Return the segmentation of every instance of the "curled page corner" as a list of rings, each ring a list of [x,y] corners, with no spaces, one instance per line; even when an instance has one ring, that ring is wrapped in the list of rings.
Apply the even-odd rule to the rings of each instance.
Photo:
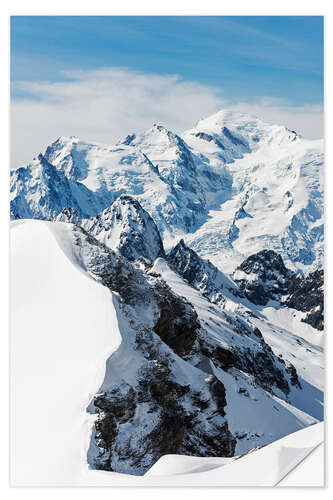
[[[295,433],[289,436],[290,446],[282,445],[279,450],[279,479],[275,486],[301,486],[306,483],[307,486],[324,486],[324,463],[323,459],[324,445],[324,422],[320,422],[304,430]],[[309,467],[305,462],[309,461],[310,455],[312,465],[310,468],[312,472],[312,479],[307,479]],[[295,468],[298,468],[297,474],[294,474]],[[295,483],[293,483],[293,476],[295,475]],[[286,441],[285,437],[282,441]],[[316,450],[316,454],[312,453]]]
[[[171,476],[174,484],[185,486],[190,484],[195,485],[215,484],[213,486],[251,486],[272,487],[277,486],[303,462],[324,442],[324,422],[314,425],[291,434],[266,446],[240,457],[231,459],[196,457],[167,455],[163,457],[144,475],[143,482],[147,485],[151,484],[158,485],[165,485],[165,480]],[[323,486],[320,482],[314,482],[313,486]],[[322,470],[318,470],[318,477],[323,477]],[[318,468],[323,470],[323,465],[319,463]]]
[[[312,447],[306,448],[298,448],[288,447],[282,446],[279,452],[278,460],[279,470],[279,478],[275,486],[277,485],[290,473],[304,460],[321,444],[317,443],[319,444]]]
[[[322,442],[312,450],[310,454],[306,456],[304,460],[294,467],[276,486],[279,487],[325,487],[325,444]]]

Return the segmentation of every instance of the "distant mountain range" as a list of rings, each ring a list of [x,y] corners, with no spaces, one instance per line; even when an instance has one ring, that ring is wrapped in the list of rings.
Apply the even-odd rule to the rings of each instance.
[[[224,110],[199,122],[194,128],[179,136],[157,124],[141,135],[131,134],[114,146],[91,144],[74,137],[61,137],[28,165],[11,171],[11,216],[15,219],[22,218],[53,219],[64,209],[73,208],[81,219],[97,215],[107,208],[123,193],[134,196],[155,221],[168,250],[181,238],[202,257],[207,258],[226,272],[232,272],[247,256],[264,249],[276,250],[291,269],[304,272],[314,271],[322,266],[323,250],[323,140],[309,141],[282,126],[270,125],[248,115]]]

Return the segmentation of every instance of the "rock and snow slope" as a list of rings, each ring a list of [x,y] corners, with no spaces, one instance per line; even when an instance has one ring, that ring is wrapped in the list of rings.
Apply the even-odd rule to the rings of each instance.
[[[209,259],[225,272],[232,272],[246,257],[265,248],[277,251],[290,269],[308,272],[321,267],[323,250],[323,200],[322,191],[323,141],[309,141],[282,126],[270,125],[248,115],[227,111],[222,111],[200,122],[180,137],[158,125],[139,135],[132,134],[115,146],[88,143],[75,137],[60,138],[48,147],[45,152],[27,166],[13,171],[11,185],[11,212],[13,218],[32,218],[53,219],[62,209],[71,207],[76,210],[80,217],[95,216],[110,206],[113,201],[124,193],[134,196],[155,220],[167,247],[172,246],[181,237],[201,256]]]
[[[59,472],[60,459],[79,464],[87,451],[90,467],[139,475],[145,473],[163,454],[174,453],[198,456],[233,456],[270,442],[322,419],[320,376],[323,350],[260,315],[256,320],[237,308],[236,302],[224,309],[210,302],[172,270],[164,259],[158,258],[152,266],[145,262],[146,273],[78,227],[67,223],[17,221],[13,223],[13,267],[12,298],[14,371],[13,384],[15,433],[12,438],[17,478],[31,472],[30,484],[35,474],[24,466],[31,433],[27,434],[27,421],[22,416],[27,396],[42,372],[43,380],[38,382],[35,406],[41,405],[47,419],[38,424],[39,434],[44,432],[36,446],[36,455],[44,457],[46,483]],[[307,367],[299,378],[290,368],[295,361]],[[98,415],[94,422],[84,417],[84,410],[93,394],[88,412]],[[51,420],[53,424],[52,437],[57,443],[47,442],[47,430]],[[108,358],[103,383],[101,371],[106,357],[119,345],[118,349]],[[32,415],[28,427],[35,428],[35,415]],[[52,347],[49,358],[44,357],[50,343]],[[279,345],[279,355],[268,346]],[[33,353],[33,368],[26,352]],[[101,283],[96,284],[82,274],[84,273]],[[318,368],[314,381],[312,363]],[[299,350],[291,348],[298,340]],[[110,290],[115,294],[112,306]],[[22,345],[27,346],[22,357]],[[288,342],[281,342],[283,335]],[[35,337],[31,343],[31,331]]]
[[[129,260],[133,261],[141,257],[153,262],[157,257],[165,257],[165,254],[161,237],[157,227],[151,216],[142,208],[138,201],[127,195],[121,195],[113,204],[97,216],[82,220],[81,225],[91,234],[110,248],[117,251]]]

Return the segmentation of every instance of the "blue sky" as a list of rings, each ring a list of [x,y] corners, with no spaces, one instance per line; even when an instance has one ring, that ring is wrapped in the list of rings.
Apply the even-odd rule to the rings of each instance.
[[[86,69],[120,66],[151,73],[180,75],[185,79],[195,80],[202,83],[221,87],[228,98],[241,99],[262,96],[273,96],[277,98],[287,98],[297,104],[318,104],[322,102],[323,92],[323,19],[318,17],[119,17],[25,17],[11,17],[12,80],[32,80],[39,79],[58,80],[63,78],[61,70]]]
[[[125,133],[146,128],[157,121],[178,132],[190,127],[198,119],[226,106],[234,107],[297,130],[310,138],[322,137],[323,69],[323,17],[229,17],[166,17],[14,16],[11,20],[12,125],[13,129],[12,150],[15,163],[27,161],[34,152],[38,152],[56,135],[77,135],[90,140],[116,141]]]

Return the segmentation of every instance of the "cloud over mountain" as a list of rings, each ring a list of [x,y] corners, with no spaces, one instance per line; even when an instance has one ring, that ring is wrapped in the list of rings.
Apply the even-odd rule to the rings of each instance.
[[[259,98],[254,102],[236,104],[227,100],[223,94],[223,81],[220,88],[182,79],[179,75],[150,74],[139,72],[126,68],[102,68],[97,70],[64,72],[61,81],[32,81],[14,83],[14,90],[20,96],[13,99],[11,108],[12,128],[12,166],[16,167],[25,163],[55,138],[61,135],[76,135],[82,138],[112,144],[132,130],[144,130],[156,121],[179,133],[188,128],[201,116],[206,116],[227,105],[260,115],[264,120],[271,121],[273,116],[275,120],[311,138],[322,137],[322,109],[318,106],[296,107],[288,103],[279,101],[273,98]]]

